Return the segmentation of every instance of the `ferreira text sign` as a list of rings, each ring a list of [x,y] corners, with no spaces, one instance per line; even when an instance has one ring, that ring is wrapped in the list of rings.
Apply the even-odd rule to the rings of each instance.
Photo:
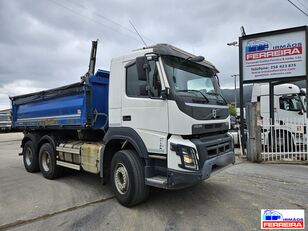
[[[252,35],[247,38],[243,37],[242,42],[242,57],[243,77],[243,81],[254,81],[275,79],[306,76],[307,72],[306,61],[307,56],[306,51],[306,30],[301,30],[303,31],[287,32],[279,34],[264,33],[264,37],[259,34],[255,39]]]

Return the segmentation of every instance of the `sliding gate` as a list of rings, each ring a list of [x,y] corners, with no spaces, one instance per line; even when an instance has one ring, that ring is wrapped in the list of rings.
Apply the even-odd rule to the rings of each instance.
[[[261,158],[263,161],[276,162],[281,162],[285,161],[292,162],[297,162],[308,161],[307,140],[307,120],[304,115],[302,120],[298,120],[291,118],[275,119],[275,124],[267,123],[261,123]]]

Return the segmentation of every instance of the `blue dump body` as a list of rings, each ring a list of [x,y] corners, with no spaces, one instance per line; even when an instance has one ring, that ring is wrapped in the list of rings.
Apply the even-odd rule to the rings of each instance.
[[[46,128],[55,129],[59,128],[76,129],[91,128],[93,129],[108,128],[108,99],[109,71],[98,70],[95,75],[89,76],[86,81],[73,84],[54,89],[19,96],[11,97],[12,105],[12,123],[14,128],[21,129],[35,129]]]

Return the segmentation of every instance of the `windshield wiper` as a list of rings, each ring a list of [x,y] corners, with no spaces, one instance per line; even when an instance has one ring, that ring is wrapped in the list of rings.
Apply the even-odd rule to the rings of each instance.
[[[175,90],[178,92],[197,92],[201,94],[204,98],[205,100],[206,98],[206,100],[209,104],[209,100],[201,91],[197,90],[187,89],[184,89],[180,90]]]
[[[227,102],[224,97],[223,97],[221,93],[213,92],[207,92],[205,93],[209,95],[213,95],[220,96],[223,100],[226,105],[227,103]]]

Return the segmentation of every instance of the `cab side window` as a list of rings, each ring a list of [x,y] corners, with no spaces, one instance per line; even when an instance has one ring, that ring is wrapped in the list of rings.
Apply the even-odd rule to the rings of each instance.
[[[131,65],[126,68],[126,92],[127,96],[134,97],[144,97],[148,96],[147,92],[146,91],[146,81],[140,80],[139,81],[138,76],[136,64],[132,64],[134,65]]]
[[[160,97],[161,93],[161,86],[160,79],[157,68],[156,63],[154,60],[150,60],[149,63],[150,67],[149,78],[149,85],[147,88],[147,81],[143,80],[139,80],[138,77],[137,68],[135,63],[131,65],[126,68],[126,92],[127,96],[132,97]]]

